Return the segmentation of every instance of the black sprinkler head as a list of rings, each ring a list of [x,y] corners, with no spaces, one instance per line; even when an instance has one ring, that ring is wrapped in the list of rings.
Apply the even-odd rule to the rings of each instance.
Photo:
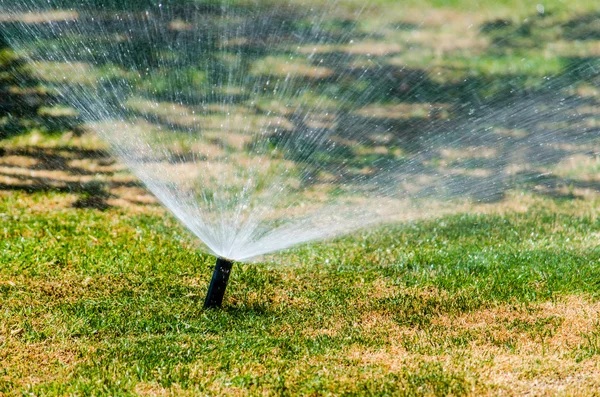
[[[233,263],[232,261],[219,257],[217,259],[211,282],[207,294],[204,305],[204,309],[215,308],[221,307],[226,288]]]

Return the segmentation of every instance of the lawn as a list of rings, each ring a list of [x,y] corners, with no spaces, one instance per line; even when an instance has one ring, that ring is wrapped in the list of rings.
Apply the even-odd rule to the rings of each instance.
[[[361,2],[349,1],[323,21],[324,32],[334,38],[363,33],[363,40],[350,44],[337,39],[313,43],[282,40],[275,48],[259,40],[239,41],[245,52],[235,59],[239,47],[193,53],[185,40],[189,25],[179,19],[166,21],[172,34],[182,39],[152,65],[153,40],[135,42],[138,53],[148,57],[148,73],[142,76],[117,56],[101,66],[75,50],[76,66],[52,58],[53,51],[70,51],[57,36],[27,42],[22,51],[36,60],[33,64],[17,56],[4,41],[15,32],[14,20],[0,13],[0,365],[0,396],[35,395],[426,395],[595,395],[600,388],[600,196],[598,120],[600,34],[596,1],[546,2],[543,7],[513,0],[483,4],[468,0],[399,3],[378,0],[355,21]],[[66,77],[81,90],[95,90],[100,78],[136,87],[125,105],[129,116],[144,120],[148,128],[165,129],[182,155],[197,149],[187,139],[198,123],[204,127],[201,146],[243,161],[248,153],[238,124],[246,123],[257,130],[277,117],[287,120],[293,132],[305,127],[281,105],[308,107],[313,121],[327,129],[328,112],[339,112],[343,131],[376,124],[397,132],[386,148],[353,140],[337,153],[325,152],[318,160],[336,167],[341,161],[357,173],[381,159],[402,162],[419,141],[405,138],[458,126],[457,134],[466,133],[471,114],[492,114],[478,127],[493,127],[517,140],[482,148],[454,142],[451,147],[437,140],[428,164],[440,174],[464,174],[461,195],[446,198],[451,207],[414,217],[409,210],[402,222],[389,223],[260,258],[257,263],[235,263],[222,310],[202,309],[215,258],[202,253],[201,245],[108,150],[108,146],[56,92]],[[533,141],[518,140],[532,131],[551,131],[545,138],[554,144],[531,148],[526,168],[491,193],[488,172],[524,166],[510,156]],[[283,95],[266,89],[249,96],[240,89],[291,76],[292,83]],[[307,21],[295,15],[274,15],[294,32],[306,32]],[[225,72],[237,71],[243,78],[219,86],[209,93]],[[575,96],[551,112],[543,106],[566,94]],[[350,71],[373,63],[377,72],[356,77]],[[229,5],[240,17],[249,1],[230,1]],[[92,52],[105,48],[102,35],[90,38]],[[314,194],[331,175],[315,175]],[[519,111],[524,105],[541,111],[536,118]],[[402,83],[408,86],[383,95],[383,88]],[[302,163],[301,153],[291,153],[285,161]],[[142,0],[128,3],[133,9],[155,3]],[[299,0],[291,3],[300,8],[321,2]],[[236,98],[229,108],[218,102],[225,98]],[[109,11],[122,1],[104,2]],[[64,5],[76,7],[78,2],[63,0]],[[366,114],[365,124],[352,125]]]
[[[456,214],[439,219],[376,229],[329,242],[302,247],[279,257],[276,263],[235,264],[223,310],[201,310],[214,259],[196,252],[194,239],[156,205],[98,210],[72,207],[73,194],[4,192],[1,197],[2,229],[0,287],[1,301],[0,356],[2,364],[0,390],[8,395],[29,391],[36,395],[294,394],[417,395],[523,394],[593,394],[600,383],[600,305],[597,292],[600,281],[600,221],[596,215],[597,199],[564,201],[520,196],[518,207],[504,207],[496,214]]]

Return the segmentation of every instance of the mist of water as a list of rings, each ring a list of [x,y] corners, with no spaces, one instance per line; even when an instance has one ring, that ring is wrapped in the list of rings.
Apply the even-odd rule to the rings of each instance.
[[[556,68],[507,50],[521,36],[506,23],[475,21],[475,27],[465,27],[463,40],[474,41],[453,61],[434,49],[445,36],[443,30],[425,42],[428,17],[404,15],[387,15],[385,7],[352,8],[335,3],[307,6],[299,2],[275,5],[264,2],[190,2],[62,0],[58,1],[0,0],[3,35],[29,60],[31,66],[61,98],[61,102],[76,108],[86,124],[109,142],[113,151],[145,184],[163,204],[201,240],[209,253],[235,260],[248,260],[302,243],[323,239],[379,223],[421,217],[464,202],[498,202],[518,186],[550,186],[555,165],[581,154],[595,159],[598,145],[598,110],[596,93],[600,73],[596,56],[566,55]],[[494,79],[470,69],[468,58],[486,59],[499,71]],[[566,36],[570,19],[557,25]],[[494,36],[495,29],[506,30],[507,37]],[[460,43],[454,43],[453,51],[460,54]],[[580,42],[593,36],[584,32]],[[538,9],[532,18],[543,18]]]

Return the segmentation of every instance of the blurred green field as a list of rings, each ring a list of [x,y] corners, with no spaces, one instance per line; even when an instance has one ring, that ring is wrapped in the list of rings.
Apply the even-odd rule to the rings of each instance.
[[[492,202],[464,205],[439,217],[380,227],[331,241],[302,246],[255,264],[236,264],[222,311],[201,310],[214,259],[198,252],[198,242],[163,209],[134,176],[106,152],[107,147],[55,93],[61,76],[73,69],[44,57],[60,48],[52,38],[30,42],[24,52],[38,56],[35,68],[7,47],[14,21],[0,14],[0,395],[455,395],[595,395],[600,388],[600,222],[597,215],[600,196],[598,141],[590,140],[584,148],[563,145],[558,160],[532,170],[546,175],[501,192]],[[348,112],[378,114],[384,126],[416,136],[439,120],[467,117],[472,104],[501,107],[517,98],[548,98],[557,92],[579,96],[584,117],[560,127],[568,134],[597,130],[600,81],[600,9],[596,1],[530,3],[522,1],[374,1],[359,20],[354,19],[364,2],[348,0],[327,15],[326,32],[335,38],[362,32],[365,38],[350,45],[337,40],[311,47],[293,63],[286,61],[293,40],[275,49],[253,41],[239,66],[252,84],[293,73],[306,90],[301,98],[290,96],[290,103],[317,104]],[[211,102],[208,90],[223,75],[202,69],[203,60],[175,52],[161,55],[174,62],[155,65],[142,77],[117,60],[100,67],[81,57],[77,73],[68,75],[77,85],[94,85],[99,77],[123,79],[136,86],[140,95],[126,105],[156,123],[185,130],[190,115],[175,106],[171,91],[191,87],[200,95],[190,99]],[[235,109],[260,125],[266,112],[283,112],[275,94],[266,90],[253,97],[238,96]],[[470,172],[490,166],[476,158],[448,153],[431,161]],[[331,76],[370,62],[379,65],[368,84],[351,78],[329,84]],[[359,169],[382,154],[349,144],[353,168]],[[207,146],[221,136],[218,104],[211,104]],[[302,7],[321,7],[320,1],[297,1],[298,15],[279,15],[297,29],[303,30]],[[368,97],[370,101],[336,102],[336,96],[363,99],[365,90],[395,84],[391,94]],[[397,160],[403,155],[401,139],[389,146],[384,154]],[[509,133],[521,134],[522,126],[508,115],[502,125]],[[182,18],[167,21],[174,36],[188,28]],[[217,142],[221,150],[233,150],[238,143],[234,134]],[[173,76],[183,58],[188,61],[184,84]],[[232,63],[230,52],[214,52],[225,71]],[[123,9],[121,1],[96,2],[105,10]],[[137,49],[143,58],[153,54],[148,42],[139,41]],[[548,127],[550,120],[527,120],[527,129]],[[129,8],[156,6],[156,1],[127,2]],[[227,3],[242,15],[246,1]],[[148,106],[147,93],[159,98],[161,106]],[[62,0],[66,9],[78,2]],[[319,61],[308,57],[314,47]],[[393,77],[381,80],[382,70]]]

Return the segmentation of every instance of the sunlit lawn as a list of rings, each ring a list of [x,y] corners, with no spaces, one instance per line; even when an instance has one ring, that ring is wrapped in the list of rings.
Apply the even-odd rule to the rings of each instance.
[[[555,395],[595,395],[600,388],[600,239],[598,163],[595,153],[567,167],[552,170],[558,178],[512,187],[499,202],[460,207],[452,214],[361,231],[338,239],[304,246],[251,264],[235,264],[222,310],[202,311],[202,304],[215,259],[201,253],[197,241],[173,219],[123,166],[106,154],[106,145],[76,122],[76,113],[47,99],[61,64],[41,63],[36,71],[22,65],[6,46],[0,52],[0,124],[0,395],[434,395]],[[474,1],[411,3],[405,8],[383,0],[365,11],[365,21],[356,29],[383,33],[386,44],[368,42],[319,48],[324,53],[347,52],[364,62],[367,49],[386,66],[421,70],[435,88],[419,92],[445,112],[464,97],[493,98],[542,86],[548,74],[564,80],[589,98],[597,98],[598,40],[595,2],[546,2],[543,16],[533,3],[506,1],[473,10]],[[290,66],[280,53],[254,59],[247,71],[257,77],[286,74]],[[163,70],[140,82],[142,91],[173,87],[173,74]],[[297,74],[310,74],[319,89],[333,65],[320,66],[292,65]],[[360,113],[359,105],[386,115],[398,108],[378,97],[376,103],[336,104]],[[273,98],[266,94],[254,102],[241,102],[237,111],[273,111]],[[429,102],[403,103],[402,111],[418,119]],[[90,68],[84,79],[123,73],[118,67]],[[167,99],[152,114],[174,122]],[[191,79],[201,87],[209,82],[203,71],[191,70]],[[324,90],[302,100],[315,104],[328,93]],[[373,17],[389,6],[386,25]],[[342,15],[352,15],[361,2],[349,3]],[[143,100],[127,104],[145,112]],[[41,40],[33,45],[43,49],[50,44]],[[220,124],[218,113],[211,120]]]
[[[101,210],[71,208],[76,196],[66,193],[39,193],[5,192],[1,194],[0,343],[0,391],[11,394],[30,391],[37,395],[222,394],[444,394],[548,393],[593,394],[598,387],[600,341],[598,287],[600,280],[600,223],[596,215],[597,199],[558,202],[525,196],[511,198],[516,204],[502,204],[498,215],[457,215],[360,233],[331,242],[311,245],[280,256],[276,264],[235,264],[223,310],[204,312],[201,307],[214,260],[196,252],[194,239],[160,209],[152,205]]]

